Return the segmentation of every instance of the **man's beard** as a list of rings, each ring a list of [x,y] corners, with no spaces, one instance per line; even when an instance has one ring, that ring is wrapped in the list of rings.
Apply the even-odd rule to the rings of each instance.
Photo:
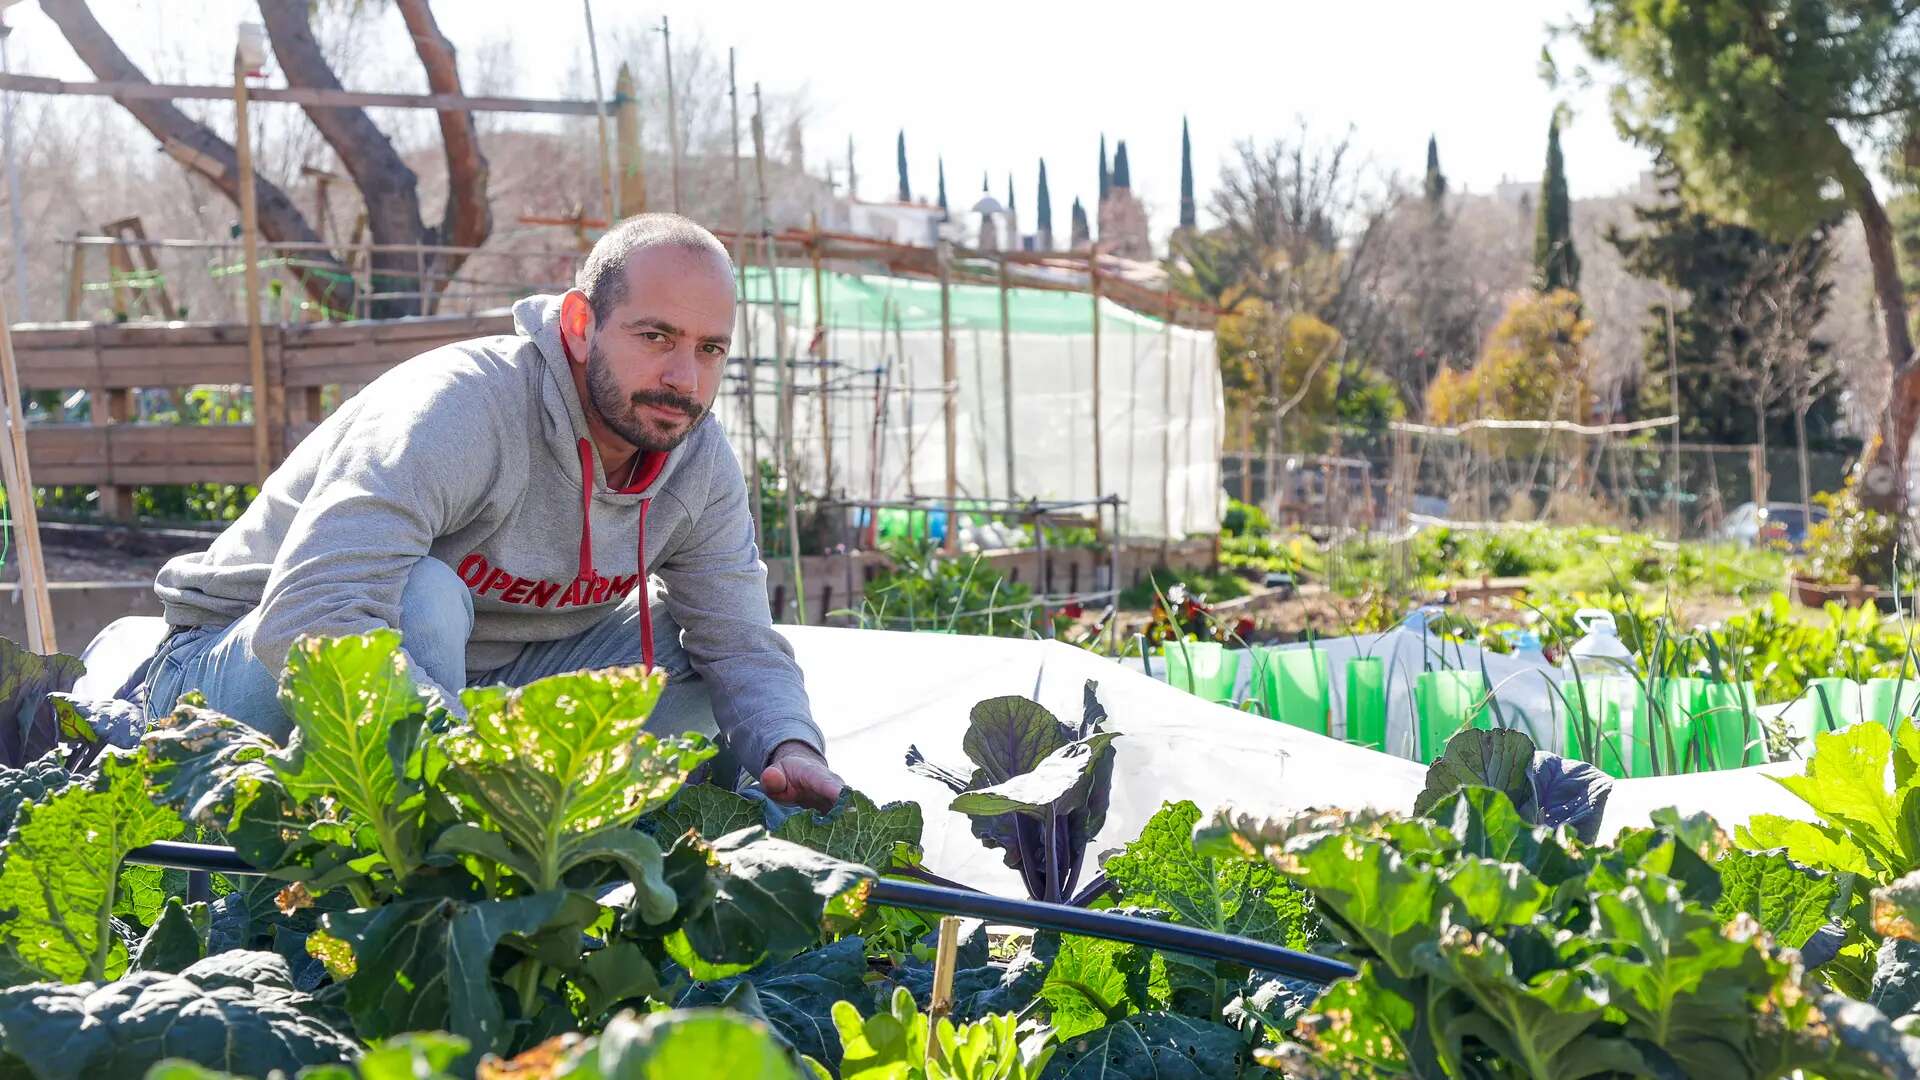
[[[677,447],[695,429],[708,410],[694,398],[662,390],[640,391],[625,395],[615,383],[608,362],[596,341],[588,350],[587,381],[591,406],[614,432],[643,451],[665,453]],[[636,409],[642,405],[678,410],[689,417],[686,427],[672,433],[664,433],[657,426],[658,422],[643,418]]]

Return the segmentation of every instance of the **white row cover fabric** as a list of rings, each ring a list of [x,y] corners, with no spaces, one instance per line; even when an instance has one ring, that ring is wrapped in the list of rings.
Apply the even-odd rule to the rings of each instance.
[[[969,768],[960,746],[974,702],[1008,693],[1034,697],[1064,721],[1078,722],[1083,684],[1092,678],[1118,738],[1109,817],[1089,850],[1083,881],[1101,853],[1125,845],[1166,801],[1193,800],[1208,819],[1220,807],[1264,817],[1290,816],[1310,808],[1372,808],[1408,812],[1424,783],[1424,766],[1199,699],[1142,674],[1138,660],[1118,663],[1060,643],[812,627],[780,627],[796,649],[833,767],[851,784],[881,802],[910,798],[923,806],[927,866],[942,875],[1004,895],[1024,894],[1016,873],[973,837],[967,817],[946,809],[953,796],[943,785],[904,769],[907,746],[916,744],[932,760],[964,772]],[[1808,808],[1766,775],[1795,772],[1797,765],[1780,764],[1708,774],[1614,782],[1601,836],[1648,822],[1650,811],[1671,805],[1687,813],[1707,811],[1727,830],[1761,812],[1808,819]]]
[[[999,290],[979,285],[951,285],[949,299],[955,365],[957,486],[963,497],[1088,500],[1115,493],[1124,500],[1122,532],[1130,536],[1175,538],[1217,531],[1224,500],[1219,473],[1224,424],[1223,392],[1212,332],[1169,325],[1105,300],[1100,301],[1100,486],[1094,485],[1093,301],[1090,295],[1010,289],[1013,491],[1007,491],[1008,434]],[[782,271],[777,277],[793,386],[795,470],[804,488],[818,491],[827,479],[820,398],[824,382],[832,450],[832,491],[860,500],[944,495],[946,470],[939,284],[915,279],[823,273],[818,305],[813,273]],[[747,279],[749,326],[734,354],[761,358],[755,372],[758,456],[772,462],[778,424],[772,279],[762,272]],[[715,406],[744,462],[753,454],[756,435],[747,428],[746,367],[736,365]]]

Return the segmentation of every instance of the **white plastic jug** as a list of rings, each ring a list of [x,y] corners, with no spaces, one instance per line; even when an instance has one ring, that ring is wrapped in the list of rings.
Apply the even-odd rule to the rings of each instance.
[[[1586,608],[1576,612],[1574,620],[1584,633],[1568,651],[1565,663],[1568,693],[1579,685],[1590,701],[1603,701],[1612,707],[1617,725],[1614,731],[1620,762],[1632,763],[1635,737],[1642,697],[1636,671],[1634,655],[1619,638],[1617,625],[1611,612],[1604,609]],[[1602,718],[1594,716],[1593,721],[1598,725]]]

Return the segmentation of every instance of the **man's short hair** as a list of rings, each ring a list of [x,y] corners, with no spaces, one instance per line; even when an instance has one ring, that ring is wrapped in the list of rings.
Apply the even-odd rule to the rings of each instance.
[[[604,321],[611,310],[627,298],[627,269],[633,254],[644,249],[667,246],[716,255],[733,273],[733,263],[725,246],[709,231],[697,223],[679,214],[656,212],[636,215],[618,223],[597,241],[577,272],[575,286],[587,299],[597,324]]]

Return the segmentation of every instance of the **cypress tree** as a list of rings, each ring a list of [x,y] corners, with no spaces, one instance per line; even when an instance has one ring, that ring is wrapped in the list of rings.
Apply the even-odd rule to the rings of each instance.
[[[1016,212],[1014,180],[1011,171],[1008,178],[1008,198],[1006,204],[1007,209],[1011,213]]]
[[[1556,115],[1550,123],[1547,156],[1536,225],[1534,260],[1535,287],[1542,293],[1562,288],[1578,292],[1580,263],[1572,241],[1570,229],[1570,204]]]
[[[1105,137],[1102,133],[1100,140],[1100,156],[1098,194],[1100,202],[1104,203],[1110,192],[1111,181]]]
[[[1437,210],[1442,206],[1447,190],[1447,181],[1440,169],[1436,138],[1430,135],[1427,151],[1427,159],[1424,186],[1424,193],[1429,206]]]
[[[1044,248],[1050,248],[1052,232],[1050,194],[1045,161],[1041,158],[1039,166],[1036,231]]]
[[[911,202],[912,197],[910,188],[907,159],[904,138],[904,132],[902,129],[897,138],[896,150],[897,160],[898,188],[898,200],[903,203]]]
[[[1130,191],[1130,170],[1125,140],[1120,140],[1116,148],[1111,175],[1111,188]]]
[[[1181,147],[1180,209],[1179,226],[1181,230],[1191,230],[1197,228],[1197,210],[1195,198],[1190,139],[1187,119],[1183,117]]]
[[[937,161],[937,204],[942,213],[943,221],[948,215],[948,201],[944,176],[944,160],[941,156]]]
[[[1081,202],[1076,196],[1071,209],[1071,227],[1070,250],[1081,250],[1091,246],[1091,233],[1087,215]]]

